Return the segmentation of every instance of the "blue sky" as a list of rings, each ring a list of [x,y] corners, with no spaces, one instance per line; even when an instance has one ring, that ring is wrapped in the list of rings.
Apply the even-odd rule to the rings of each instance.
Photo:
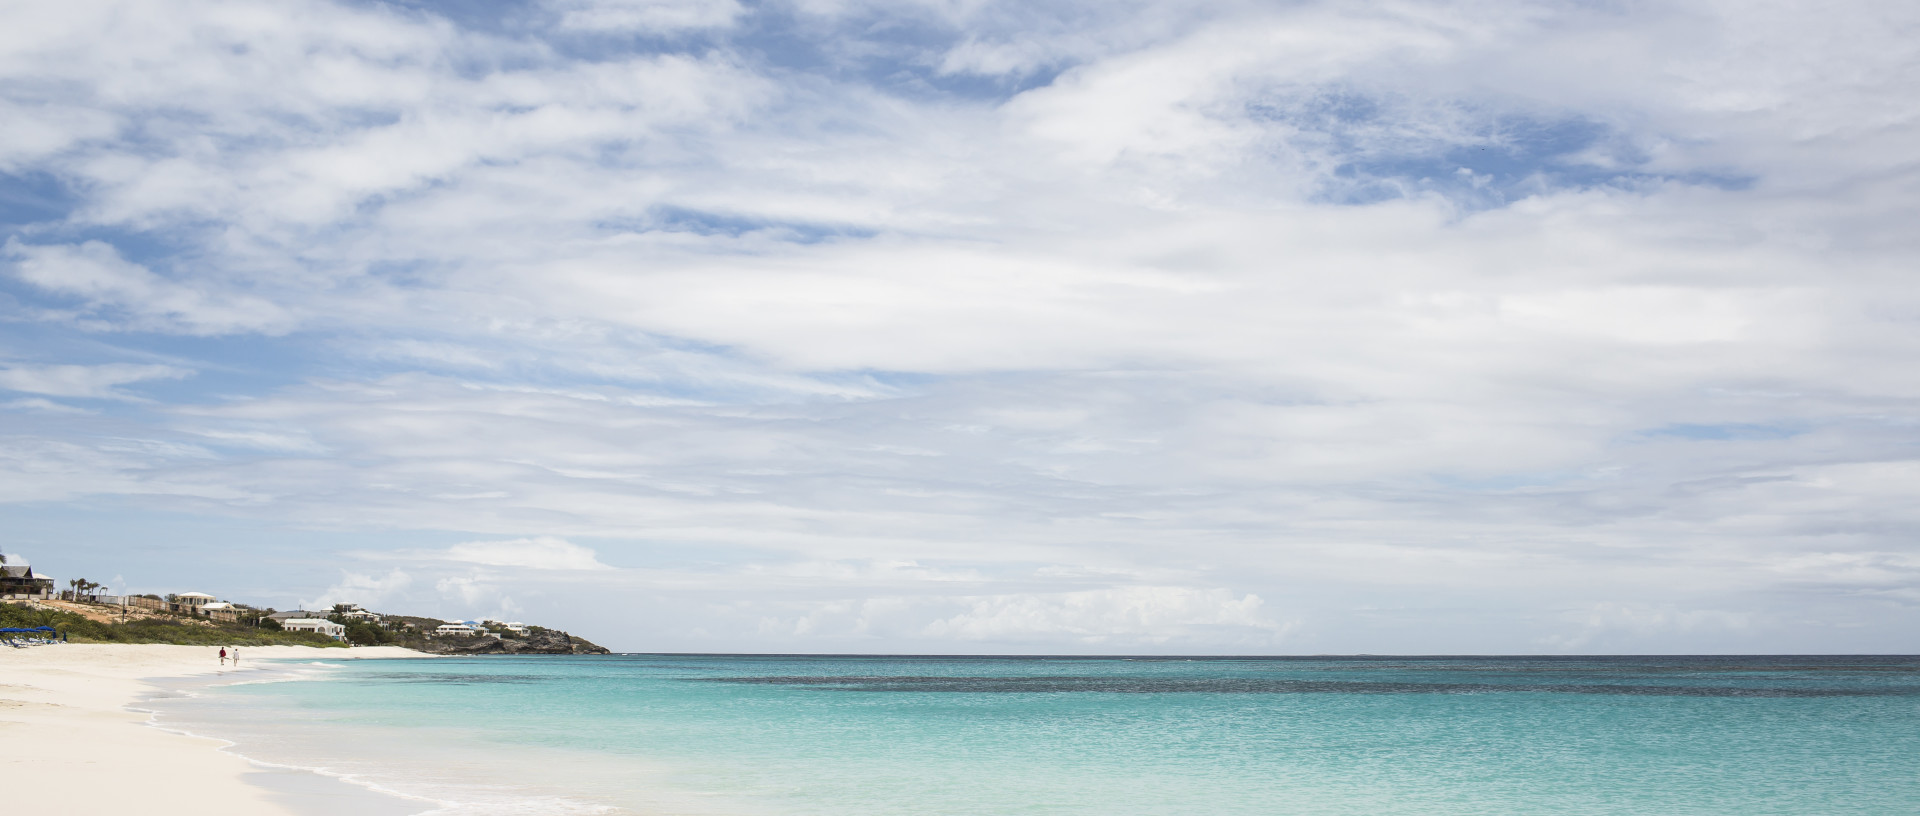
[[[1915,260],[1917,13],[1880,4],[1344,3],[1069,3],[651,0],[488,3],[168,2],[9,7],[0,18],[0,418],[0,544],[60,578],[85,577],[137,592],[200,590],[275,607],[349,601],[395,612],[544,621],[629,650],[1011,652],[1909,652],[1920,646]]]

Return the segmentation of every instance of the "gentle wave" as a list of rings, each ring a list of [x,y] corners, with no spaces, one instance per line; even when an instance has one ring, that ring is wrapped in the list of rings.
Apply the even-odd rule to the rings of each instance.
[[[370,787],[438,802],[434,816],[661,813],[713,816],[926,816],[967,813],[1126,816],[1400,816],[1802,813],[1860,816],[1919,811],[1920,661],[1913,658],[1043,658],[633,655],[457,658],[432,661],[364,661],[273,681],[204,685],[153,704],[192,729],[234,741],[238,753],[286,766],[322,769]]]

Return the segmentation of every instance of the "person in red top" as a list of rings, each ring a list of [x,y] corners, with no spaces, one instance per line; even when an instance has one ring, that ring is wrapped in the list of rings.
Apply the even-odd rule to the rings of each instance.
[[[227,653],[226,648],[222,647],[219,652],[220,661],[222,666],[226,665]]]

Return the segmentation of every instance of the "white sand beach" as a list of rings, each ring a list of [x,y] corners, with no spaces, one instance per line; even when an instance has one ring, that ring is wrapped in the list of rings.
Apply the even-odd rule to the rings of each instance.
[[[4,797],[16,812],[128,812],[293,816],[333,811],[299,799],[326,798],[326,787],[309,780],[282,779],[279,785],[264,777],[293,775],[263,769],[238,756],[221,752],[219,740],[170,733],[147,725],[148,715],[128,708],[156,688],[144,679],[255,671],[269,658],[352,659],[426,656],[394,646],[328,650],[291,646],[243,647],[243,667],[221,666],[216,647],[160,645],[62,644],[20,649],[0,649],[0,779],[6,780]]]

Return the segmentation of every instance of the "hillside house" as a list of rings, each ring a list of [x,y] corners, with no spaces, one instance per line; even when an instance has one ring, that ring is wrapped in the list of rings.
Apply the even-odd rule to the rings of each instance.
[[[324,634],[336,640],[344,640],[346,626],[321,618],[290,618],[280,622],[284,631],[306,631]]]
[[[54,595],[55,579],[35,573],[26,559],[16,554],[0,554],[0,600],[40,600],[51,599]]]
[[[188,592],[174,595],[170,598],[168,611],[183,614],[193,614],[202,612],[204,607],[217,601],[215,596],[199,592]]]

